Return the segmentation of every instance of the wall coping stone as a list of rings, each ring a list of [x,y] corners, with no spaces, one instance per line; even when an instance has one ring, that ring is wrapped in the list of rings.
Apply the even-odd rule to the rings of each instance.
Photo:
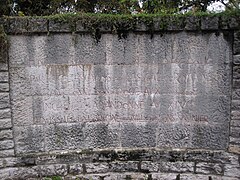
[[[96,32],[97,31],[101,33],[118,33],[119,31],[148,32],[146,33],[173,31],[203,31],[236,30],[240,30],[240,16],[237,15],[227,16],[222,15],[218,16],[177,16],[151,16],[147,18],[135,16],[130,16],[126,18],[119,16],[112,16],[113,20],[108,18],[95,15],[89,16],[71,16],[66,18],[59,15],[60,16],[46,17],[8,17],[0,18],[0,22],[4,27],[6,34],[18,34],[39,33],[60,32],[65,33],[74,32],[83,33]]]

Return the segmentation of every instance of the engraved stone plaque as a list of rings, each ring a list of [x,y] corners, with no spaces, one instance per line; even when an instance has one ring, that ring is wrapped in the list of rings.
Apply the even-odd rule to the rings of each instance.
[[[98,44],[88,35],[55,34],[48,36],[11,36],[10,61],[11,98],[14,129],[16,139],[16,153],[37,152],[66,149],[151,147],[166,148],[185,148],[226,149],[230,113],[231,71],[230,65],[231,61],[231,45],[221,32],[218,36],[213,33],[199,34],[180,32],[161,35],[155,34],[153,38],[145,34],[131,34],[125,39],[118,39],[117,35],[103,34],[101,40]],[[41,144],[34,144],[41,140]]]

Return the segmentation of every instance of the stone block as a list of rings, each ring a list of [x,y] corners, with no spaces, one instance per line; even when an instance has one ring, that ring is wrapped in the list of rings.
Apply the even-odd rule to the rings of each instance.
[[[46,135],[45,142],[46,142],[45,147],[47,151],[58,150],[70,149],[74,149],[79,148],[77,149],[85,148],[85,139],[83,130],[85,126],[85,124],[81,123],[68,123],[70,124],[64,123],[60,123],[62,124],[49,125],[45,127],[45,137]]]
[[[239,178],[228,177],[226,176],[222,176],[222,179],[219,177],[217,177],[221,179],[220,180],[239,180]]]
[[[0,109],[10,108],[10,100],[9,93],[0,93]]]
[[[232,110],[231,113],[231,119],[232,119],[231,123],[236,123],[238,122],[234,120],[240,120],[240,111],[236,110]]]
[[[11,109],[7,108],[8,109],[1,109],[0,112],[0,119],[1,119],[11,118]]]
[[[191,140],[192,135],[193,127],[189,125],[185,124],[186,125],[180,124],[169,124],[165,123],[167,124],[160,124],[158,129],[157,140],[157,147],[160,148],[175,148],[186,147],[184,148],[191,147],[192,145],[192,138]]]
[[[196,166],[196,173],[204,174],[215,175],[223,175],[223,173],[224,169],[223,164],[207,163],[197,163]]]
[[[240,178],[240,168],[239,164],[237,165],[226,164],[225,166],[224,164],[224,175],[227,176],[235,178]]]
[[[33,125],[31,126],[24,126],[18,127],[16,126],[15,125],[13,133],[14,131],[15,144],[16,154],[31,153],[43,152],[46,149],[44,148],[45,140],[44,141],[45,134],[44,127],[42,126]]]
[[[12,112],[13,124],[16,126],[26,126],[33,125],[36,120],[33,117],[33,108],[28,108],[33,106],[32,100],[34,99],[30,96],[26,96],[19,94],[21,95],[16,96],[16,98],[13,97],[16,95],[10,95],[12,98],[11,102],[12,104]],[[21,91],[20,88],[19,91]]]
[[[240,63],[240,55],[234,55],[233,58],[233,62],[234,64],[239,65]]]
[[[154,172],[158,172],[159,170],[159,163],[157,162],[143,161],[141,163],[141,172],[151,173]]]
[[[222,151],[208,151],[195,150],[191,151],[187,151],[187,152],[183,154],[183,160],[187,161],[200,162],[210,162],[218,164],[221,164],[230,163],[234,157],[234,156],[231,155]],[[176,157],[176,152],[172,153],[171,153],[173,157]]]
[[[110,169],[109,170],[109,166],[108,163],[87,163],[89,164],[85,164],[86,172],[87,173],[108,173]]]
[[[240,66],[235,66],[237,65],[233,66],[233,76],[234,80],[239,80],[240,78]]]
[[[3,139],[12,139],[13,137],[12,130],[0,130],[0,140]],[[0,121],[0,123],[1,123],[1,122]]]
[[[19,167],[16,169],[11,168],[7,168],[5,169],[9,170],[9,178],[14,178],[12,179],[16,178],[18,179],[18,178],[22,179],[35,178],[35,179],[39,177],[38,168],[39,167],[34,166],[32,167]]]
[[[234,119],[230,121],[232,122],[229,123],[231,123],[231,127],[240,127],[240,116],[236,114],[234,117],[233,115]]]
[[[235,100],[240,100],[240,89],[233,89],[232,94],[232,99]]]
[[[52,32],[74,32],[76,27],[74,26],[76,26],[74,21],[69,21],[71,20],[67,21],[54,19],[49,19],[49,31]]]
[[[221,23],[220,25],[221,29],[238,29],[240,24],[239,23],[239,17],[233,17],[229,16],[231,17],[227,16],[222,16],[221,19]]]
[[[0,158],[3,158],[12,156],[16,155],[14,153],[14,149],[10,149],[8,150],[1,150],[0,153]]]
[[[86,26],[85,26],[83,21],[81,20],[77,20],[76,23],[76,32],[87,32],[88,30]]]
[[[49,50],[49,44],[47,43],[51,43],[50,38],[51,40],[52,36],[43,35],[41,36],[9,36],[9,42],[11,45],[9,48],[9,66],[10,68],[17,67],[21,67],[36,66],[40,66],[44,64],[47,60],[46,59],[47,53]],[[16,72],[14,73],[18,73],[19,76],[27,72],[24,68],[25,71],[20,72]],[[64,48],[60,50],[57,52],[61,54],[61,50],[67,52],[67,50],[65,51]],[[56,42],[52,43],[55,44],[59,44]],[[10,70],[10,74],[12,75],[12,73]],[[57,46],[54,47],[57,49]],[[13,71],[16,70],[15,68]]]
[[[106,34],[102,36],[101,44],[102,43],[104,43],[106,48],[103,51],[104,54],[105,52],[105,58],[103,58],[101,53],[101,58],[102,56],[101,61],[99,62],[103,63],[108,64],[122,65],[133,64],[137,62],[141,55],[138,55],[137,50],[139,46],[139,42],[138,42],[140,37],[135,34],[129,34],[129,38],[119,40],[118,37],[111,34]]]
[[[75,41],[76,43],[77,41],[75,48],[75,54],[73,58],[75,58],[73,60],[75,64],[102,64],[106,63],[106,41],[108,40],[108,36],[112,37],[112,35],[107,35],[103,34],[100,41],[101,42],[95,43],[93,38],[88,34],[86,35],[77,35]],[[117,46],[120,46],[118,45],[114,44]]]
[[[98,23],[95,33],[101,32],[100,33],[112,33],[113,29],[112,31],[113,27],[111,25],[106,22],[105,24],[105,22],[101,22],[99,25]],[[83,30],[81,27],[81,25],[77,24],[76,23],[76,28],[80,29],[78,30],[82,29]],[[98,34],[95,34],[95,38],[97,35]],[[103,34],[99,35],[101,36]]]
[[[0,169],[0,179],[7,179],[14,178],[14,175],[17,173],[18,169],[17,167],[10,167],[12,168],[8,168]]]
[[[0,71],[8,71],[8,63],[7,62],[5,63],[0,63]]]
[[[152,180],[176,180],[180,177],[179,174],[171,173],[152,173],[151,176]]]
[[[9,92],[9,83],[0,83],[0,92]]]
[[[194,179],[199,180],[207,180],[211,179],[216,180],[232,180],[230,179],[228,179],[221,176],[209,175],[192,174],[191,174],[181,174],[180,177],[181,180],[196,180]],[[234,180],[236,179],[232,179],[233,180]]]
[[[85,124],[84,133],[84,141],[85,147],[89,149],[96,148],[115,148],[120,147],[120,140],[119,142],[120,134],[120,124],[118,123],[114,123],[102,122],[96,123],[87,123]]]
[[[156,123],[146,122],[141,122],[133,123],[135,122],[130,123],[124,122],[125,123],[121,123],[121,141],[122,147],[132,147],[130,148],[137,147],[155,147],[156,145],[156,139],[157,125]]]
[[[196,16],[188,16],[190,17],[186,17],[186,23],[185,30],[192,31],[199,30],[200,28],[200,18]]]
[[[45,18],[28,18],[28,24],[29,24],[28,28],[28,32],[39,32],[41,33],[48,32],[48,20]]]
[[[0,81],[1,83],[4,82],[2,83],[7,82],[9,81],[9,77],[8,72],[0,72]]]
[[[240,154],[240,146],[238,145],[231,145],[230,143],[228,150],[228,151],[233,153]]]
[[[229,144],[230,142],[230,144],[239,145],[240,147],[240,138],[238,137],[234,137],[230,136]]]
[[[110,158],[111,156],[113,161],[114,160],[116,159],[120,161],[148,161],[156,161],[158,153],[157,153],[153,150],[148,149],[148,150],[143,149],[139,149],[135,151],[127,150],[115,152],[112,152]]]
[[[65,164],[55,164],[53,165],[45,165],[39,166],[39,173],[38,175],[42,177],[55,176],[66,176],[68,171],[67,165]]]
[[[167,22],[168,22],[166,26],[166,29],[169,31],[179,31],[184,30],[185,24],[185,18],[183,17],[169,16],[171,17],[165,17],[168,18]]]
[[[14,34],[22,34],[28,32],[28,20],[27,18],[17,17],[12,17],[14,18],[9,18],[9,33]]]
[[[57,125],[53,125],[46,127],[46,150],[67,149],[74,149],[78,148],[80,149],[99,148],[114,147],[118,147],[119,145],[119,139],[118,141],[119,133],[119,125],[117,124],[105,123],[73,123],[69,124],[64,123]]]
[[[219,17],[213,16],[214,17],[207,16],[206,17],[202,17],[201,20],[201,29],[204,30],[218,30],[219,26]]]
[[[85,173],[84,171],[83,173],[83,164],[72,164],[70,165],[69,166],[69,173],[73,175],[79,175]]]
[[[0,150],[6,150],[14,148],[14,144],[13,140],[2,140],[4,141],[0,141]]]
[[[75,161],[75,159],[78,163],[78,159],[73,156],[74,157],[68,156],[63,153],[63,154],[60,155],[59,153],[58,157],[56,154],[52,154],[39,156],[36,158],[35,163],[38,165],[46,165],[55,164],[60,163],[58,164],[63,164],[71,162],[73,165]],[[63,159],[62,157],[63,155]],[[66,159],[65,157],[66,155]]]
[[[110,162],[109,164],[110,172],[137,172],[139,169],[138,170],[139,162],[134,161],[122,162],[118,161],[120,162],[114,161],[116,162]]]
[[[147,31],[149,28],[143,21],[139,20],[137,20],[134,31],[139,31],[140,32]]]
[[[240,138],[240,127],[230,127],[230,136],[236,138]]]
[[[236,55],[240,54],[240,31],[235,31],[234,34],[233,51],[233,54]]]
[[[12,120],[10,119],[0,119],[0,129],[7,129],[12,128]]]
[[[222,149],[227,149],[228,140],[229,132],[228,127],[227,129],[228,125],[227,122],[225,126],[220,125],[210,126],[206,125],[202,126],[195,126],[193,131],[192,140],[194,147],[202,148],[207,149],[215,149],[213,150]]]
[[[0,168],[4,168],[9,167],[19,166],[24,165],[20,162],[22,161],[18,158],[13,157],[9,157],[7,158],[0,158]]]
[[[232,103],[231,110],[236,111],[240,110],[240,100],[232,100]]]
[[[3,64],[7,64],[8,60],[8,44],[9,46],[8,42],[7,35],[6,35],[2,26],[0,26],[0,35],[1,33],[0,40],[0,63]]]
[[[194,162],[166,162],[162,161],[164,162],[160,162],[160,172],[178,173],[182,173],[193,172],[194,170]]]
[[[88,174],[76,175],[72,177],[70,176],[71,177],[66,177],[66,180],[73,180],[77,179],[86,180],[84,179],[89,180],[97,180],[101,179],[108,180],[113,180],[113,179],[115,180],[126,179],[126,176],[130,177],[129,176],[129,175],[122,174],[116,173],[105,173],[101,174]],[[136,174],[133,175],[133,179],[135,177],[137,178]],[[69,178],[71,179],[68,179]]]

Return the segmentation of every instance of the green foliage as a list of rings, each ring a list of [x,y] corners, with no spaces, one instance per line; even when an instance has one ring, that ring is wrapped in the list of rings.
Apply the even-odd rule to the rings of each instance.
[[[52,180],[62,180],[62,178],[58,176],[54,176],[53,175]]]
[[[19,11],[18,15],[23,16],[41,16],[72,12],[96,13],[117,14],[125,14],[156,13],[166,13],[168,14],[185,13],[190,11],[195,12],[206,12],[209,5],[214,2],[220,2],[225,5],[227,10],[239,9],[240,1],[238,0],[230,0],[226,4],[224,0],[18,0]],[[13,0],[0,0],[0,16],[5,15],[10,15],[13,2]],[[142,6],[138,3],[141,2]]]
[[[47,178],[49,177],[43,179],[46,180],[61,180],[63,179],[59,176],[53,176],[51,177]]]
[[[221,3],[225,5],[227,10],[229,10],[240,9],[240,1],[238,0],[229,0],[229,1],[225,3],[225,1],[223,0],[219,0]]]
[[[10,13],[11,1],[9,0],[0,0],[0,16],[3,15],[9,15]]]

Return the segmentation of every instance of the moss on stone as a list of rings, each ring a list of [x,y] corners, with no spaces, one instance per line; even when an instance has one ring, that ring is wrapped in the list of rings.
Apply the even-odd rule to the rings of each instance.
[[[7,58],[8,45],[8,41],[7,36],[4,30],[4,28],[1,24],[0,26],[0,62],[6,62]]]

